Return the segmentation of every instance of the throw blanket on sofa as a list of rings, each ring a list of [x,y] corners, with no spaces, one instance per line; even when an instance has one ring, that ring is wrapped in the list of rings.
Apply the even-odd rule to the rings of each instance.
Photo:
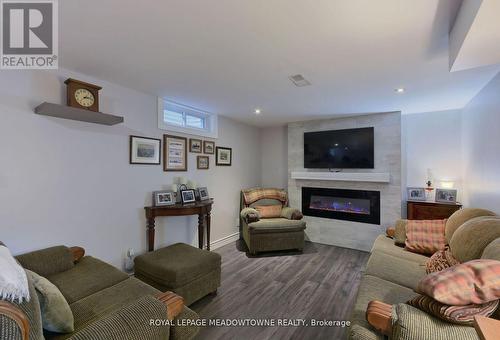
[[[30,298],[27,277],[23,268],[15,260],[7,247],[0,245],[0,298],[6,300],[13,301],[17,300],[21,304],[25,298],[28,302]]]
[[[287,193],[283,189],[267,188],[254,188],[252,189],[243,190],[244,204],[247,206],[259,200],[264,199],[275,199],[280,201],[285,207],[287,204]]]

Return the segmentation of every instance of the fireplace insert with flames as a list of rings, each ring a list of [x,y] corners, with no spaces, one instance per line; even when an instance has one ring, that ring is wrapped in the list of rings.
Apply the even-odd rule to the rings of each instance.
[[[374,224],[380,224],[380,192],[376,191],[339,189],[320,188],[302,187],[302,212],[307,216],[311,216],[360,222]]]

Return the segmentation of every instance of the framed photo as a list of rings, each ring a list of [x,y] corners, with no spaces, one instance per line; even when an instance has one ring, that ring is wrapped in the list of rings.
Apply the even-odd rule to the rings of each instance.
[[[208,200],[209,198],[209,196],[208,191],[206,187],[201,187],[199,188],[198,188],[200,199],[200,201]]]
[[[173,205],[176,203],[176,199],[174,193],[170,191],[155,191],[153,194],[153,201],[155,206],[162,206]]]
[[[192,137],[189,141],[189,151],[193,153],[201,153],[202,151],[202,144],[203,144],[202,140],[198,139],[194,139]]]
[[[130,135],[130,151],[129,164],[139,164],[160,165],[161,140],[159,139]]]
[[[197,156],[197,169],[209,169],[209,157],[207,156]]]
[[[435,201],[437,202],[448,203],[456,203],[457,194],[457,190],[455,189],[443,189],[437,188],[436,191]]]
[[[216,147],[216,165],[219,166],[231,166],[232,162],[232,150],[231,148],[223,147]]]
[[[408,196],[408,200],[417,201],[424,201],[426,200],[425,189],[422,187],[408,187],[407,190]]]
[[[181,190],[181,198],[182,204],[193,203],[196,201],[195,193],[193,189],[190,189],[186,190]]]
[[[183,137],[168,135],[164,135],[164,147],[163,151],[164,159],[164,171],[187,171],[187,139]]]
[[[204,141],[203,144],[203,152],[206,154],[214,154],[215,152],[215,142],[211,141]]]

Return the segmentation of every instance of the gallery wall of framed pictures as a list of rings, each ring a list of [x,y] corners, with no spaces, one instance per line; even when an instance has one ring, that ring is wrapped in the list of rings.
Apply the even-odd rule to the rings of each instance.
[[[208,170],[210,167],[210,159],[209,155],[215,155],[215,166],[232,166],[232,148],[220,146],[216,146],[215,142],[211,141],[194,138],[188,138],[180,136],[165,134],[163,137],[163,151],[162,148],[162,139],[138,136],[130,136],[129,164],[139,164],[160,165],[163,154],[163,170],[167,172],[174,171],[188,171],[188,152],[199,154],[196,158],[196,169],[201,170]]]

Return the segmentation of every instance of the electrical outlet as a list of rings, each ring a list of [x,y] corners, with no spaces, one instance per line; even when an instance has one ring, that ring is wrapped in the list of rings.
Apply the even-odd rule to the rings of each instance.
[[[129,258],[133,258],[135,256],[135,252],[133,248],[129,248],[127,252],[127,257]]]

